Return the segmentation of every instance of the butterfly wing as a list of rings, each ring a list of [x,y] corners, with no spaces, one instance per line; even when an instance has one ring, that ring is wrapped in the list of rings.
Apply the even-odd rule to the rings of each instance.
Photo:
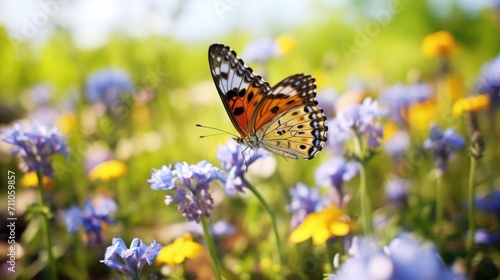
[[[212,44],[209,49],[209,63],[213,79],[223,104],[232,123],[243,139],[247,139],[253,132],[250,125],[254,112],[262,100],[271,89],[268,83],[261,77],[254,74],[251,68],[245,66],[244,62],[238,58],[236,53],[228,47],[220,44]]]
[[[303,74],[297,74],[287,78],[273,87],[261,102],[251,122],[263,147],[270,151],[285,157],[296,159],[300,157],[307,159],[312,159],[316,153],[320,151],[326,141],[326,130],[327,132],[326,119],[322,110],[317,105],[315,88],[316,88],[314,77]]]

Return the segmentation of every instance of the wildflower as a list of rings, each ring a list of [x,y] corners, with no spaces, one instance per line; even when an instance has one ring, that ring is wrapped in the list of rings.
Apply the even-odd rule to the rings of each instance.
[[[114,154],[106,147],[102,145],[94,145],[90,147],[85,155],[85,159],[84,161],[85,165],[85,169],[88,173],[101,163],[112,160],[116,159],[115,158]]]
[[[384,125],[384,130],[383,134],[384,140],[384,145],[383,147],[385,152],[392,157],[395,158],[405,153],[409,149],[410,143],[410,137],[409,133],[405,130],[398,129],[396,125],[391,123]]]
[[[447,56],[456,53],[459,49],[458,45],[453,36],[450,32],[446,31],[440,31],[435,33],[430,34],[425,37],[422,43],[422,52],[424,56],[428,57],[443,56]]]
[[[438,107],[435,99],[430,99],[423,102],[417,103],[412,104],[408,109],[408,123],[410,128],[418,131],[422,131],[428,129],[429,125],[437,119],[438,115]]]
[[[288,211],[292,213],[292,217],[291,222],[293,228],[297,227],[304,219],[308,214],[321,210],[326,207],[326,201],[318,188],[311,188],[306,185],[302,183],[298,183],[296,186],[290,189],[291,198],[291,202],[288,206]]]
[[[153,240],[148,247],[140,238],[133,238],[129,249],[121,238],[113,238],[111,246],[107,247],[104,260],[99,261],[109,267],[134,278],[135,279],[140,279],[140,274],[145,264],[151,265],[154,259],[157,257],[158,253],[162,247],[162,245]]]
[[[340,280],[363,279],[403,279],[407,280],[426,279],[432,280],[447,279],[449,272],[442,266],[438,256],[437,251],[433,245],[429,244],[422,244],[408,234],[403,234],[392,240],[389,245],[381,249],[373,239],[355,237],[351,248],[349,251],[351,257],[344,262],[333,279]]]
[[[323,163],[316,171],[316,181],[318,185],[323,186],[328,186],[332,187],[342,193],[341,191],[343,183],[350,180],[359,173],[359,163],[353,161],[349,161],[341,157],[333,157],[333,158]]]
[[[485,245],[491,245],[499,241],[500,239],[500,234],[498,233],[490,233],[488,230],[484,229],[478,229],[475,231],[475,235],[474,239],[476,244]]]
[[[386,186],[385,193],[389,201],[397,203],[405,203],[409,189],[409,184],[407,180],[399,178],[393,178],[388,181]]]
[[[479,79],[479,83],[480,83],[478,91],[481,93],[487,93],[490,95],[491,101],[497,103],[500,99],[500,54],[498,56],[486,64],[482,69]]]
[[[465,98],[462,98],[456,101],[453,106],[453,114],[456,116],[461,116],[464,112],[471,113],[477,112],[483,110],[488,109],[490,104],[490,99],[489,95],[488,95],[480,94],[482,95],[477,95]]]
[[[173,243],[166,246],[161,249],[158,254],[156,261],[160,263],[165,263],[171,267],[177,264],[181,264],[186,259],[193,259],[199,256],[203,252],[204,248],[201,244],[193,241],[191,234],[187,233],[180,237],[175,239]]]
[[[133,90],[133,85],[128,74],[122,70],[114,69],[102,69],[88,76],[86,83],[86,91],[88,100],[93,104],[104,104],[108,109],[119,104],[121,100],[120,99],[123,94],[129,93]]]
[[[345,211],[333,205],[322,210],[308,214],[300,225],[294,229],[290,236],[291,243],[299,243],[311,238],[314,245],[318,245],[323,243],[330,238],[338,236],[344,236],[348,234],[353,227],[353,225]]]
[[[31,172],[25,173],[21,179],[21,185],[24,187],[37,187],[39,186],[38,179],[36,172]],[[47,176],[43,176],[42,179],[42,186],[48,188],[49,188],[53,187],[54,183],[53,179]]]
[[[69,232],[73,233],[82,227],[85,231],[87,235],[87,245],[99,245],[103,243],[102,229],[103,223],[111,225],[115,223],[115,222],[110,216],[117,211],[117,204],[113,199],[99,195],[94,201],[87,199],[84,203],[83,209],[80,209],[78,206],[74,205],[65,211],[65,215],[64,219]]]
[[[400,124],[406,124],[408,117],[408,108],[413,104],[425,101],[432,97],[433,91],[432,87],[426,84],[420,83],[408,85],[397,84],[388,88],[381,93],[379,101],[389,107],[389,111],[390,117],[395,123]]]
[[[332,142],[338,142],[342,143],[355,137],[358,137],[364,135],[368,136],[368,145],[373,148],[378,147],[380,144],[379,140],[382,136],[382,127],[376,122],[377,118],[384,116],[387,112],[380,108],[377,101],[374,101],[370,98],[365,98],[362,104],[355,104],[339,112],[337,116],[329,125],[331,128],[329,131]]]
[[[245,48],[242,53],[242,57],[244,57],[245,61],[252,62],[266,62],[272,58],[284,55],[288,53],[295,48],[296,44],[296,39],[289,35],[281,35],[275,39],[265,38],[254,40],[249,43]]]
[[[478,197],[477,197],[475,202],[477,209],[486,212],[500,213],[500,191],[494,191],[484,196]]]
[[[90,171],[88,175],[90,180],[93,181],[100,180],[106,182],[122,177],[128,173],[128,167],[123,162],[116,160],[110,160],[101,163],[96,166]]]
[[[3,141],[16,147],[14,149],[11,153],[21,158],[21,162],[20,167],[24,172],[28,172],[32,171],[36,172],[41,171],[44,176],[53,177],[54,173],[51,158],[52,154],[61,153],[68,155],[68,152],[65,140],[55,128],[50,128],[33,123],[28,130],[25,130],[20,123],[16,123],[12,128],[8,129],[3,132]]]
[[[178,208],[185,217],[190,221],[198,221],[202,215],[209,218],[214,201],[209,191],[209,183],[216,179],[222,180],[222,173],[219,169],[214,167],[209,163],[205,161],[201,161],[197,164],[189,165],[185,162],[181,163],[176,163],[174,169],[170,166],[162,166],[160,170],[153,169],[152,176],[148,181],[151,185],[151,188],[155,190],[175,190],[176,194],[174,196],[170,195],[166,195],[165,203],[168,205],[174,201],[178,204]]]
[[[256,150],[252,149],[247,149],[247,159],[241,151],[241,148],[235,141],[229,140],[227,144],[220,146],[217,151],[217,157],[221,165],[222,169],[226,171],[227,175],[225,179],[225,189],[228,194],[234,194],[235,191],[243,192],[244,185],[243,182],[242,177],[249,166],[253,164],[258,159],[269,155],[269,153],[261,149]]]
[[[424,144],[424,148],[428,149],[428,150],[432,149],[433,151],[436,164],[440,171],[444,171],[445,169],[446,163],[455,150],[460,148],[464,146],[464,139],[452,129],[450,128],[443,132],[440,127],[433,125],[431,127],[429,139],[425,140]]]

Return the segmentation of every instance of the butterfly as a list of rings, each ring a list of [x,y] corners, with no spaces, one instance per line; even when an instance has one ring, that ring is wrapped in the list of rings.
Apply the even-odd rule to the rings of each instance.
[[[287,158],[296,159],[300,157],[306,159],[312,159],[323,147],[326,140],[326,118],[322,110],[317,105],[315,80],[312,76],[304,74],[298,74],[290,76],[272,87],[260,76],[254,74],[252,69],[246,66],[233,50],[221,44],[214,44],[209,47],[209,64],[212,76],[221,100],[232,123],[241,136],[235,138],[236,142],[243,144],[253,149],[262,148],[273,153]]]

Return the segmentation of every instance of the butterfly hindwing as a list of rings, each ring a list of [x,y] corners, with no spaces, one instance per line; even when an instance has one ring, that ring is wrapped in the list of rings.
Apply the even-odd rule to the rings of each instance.
[[[251,68],[245,66],[243,61],[237,57],[236,53],[226,46],[218,44],[214,44],[209,49],[209,60],[212,76],[217,88],[219,95],[230,118],[233,124],[243,138],[247,138],[250,131],[250,123],[253,113],[270,88],[269,84],[263,80],[260,76],[254,74]]]
[[[262,138],[262,145],[267,149],[282,156],[295,159],[300,157],[307,159],[313,158],[315,154],[321,150],[326,140],[326,119],[320,108],[315,105],[303,105],[284,112],[266,124],[260,129],[256,133],[259,138]]]

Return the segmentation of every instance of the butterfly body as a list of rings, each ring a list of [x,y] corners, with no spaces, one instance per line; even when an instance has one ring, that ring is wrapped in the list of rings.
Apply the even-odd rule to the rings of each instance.
[[[252,69],[245,66],[242,60],[237,57],[236,53],[226,46],[214,43],[209,49],[209,62],[213,79],[223,104],[230,119],[240,136],[235,139],[238,143],[242,143],[253,149],[262,148],[284,157],[295,159],[299,158],[312,159],[322,148],[326,140],[326,119],[322,110],[317,106],[314,77],[304,74],[297,74],[289,77],[272,87],[261,77],[253,73]]]

